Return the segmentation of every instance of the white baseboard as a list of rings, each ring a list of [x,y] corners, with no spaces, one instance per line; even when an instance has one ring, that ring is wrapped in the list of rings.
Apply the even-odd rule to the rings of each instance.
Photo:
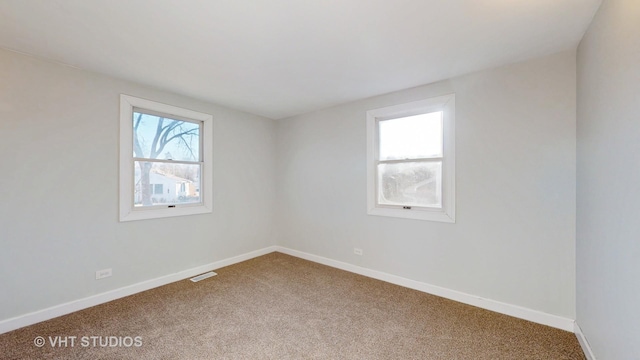
[[[275,251],[336,268],[398,285],[449,299],[496,312],[568,331],[575,332],[587,356],[591,356],[590,360],[595,360],[585,339],[574,320],[514,305],[504,303],[429,284],[374,270],[279,246],[271,246],[265,248],[175,273],[84,298],[8,319],[0,321],[0,334],[77,311],[178,281],[267,254]]]
[[[576,321],[574,331],[576,336],[587,359],[588,360],[596,360],[596,358],[585,336],[577,322]]]
[[[12,318],[0,321],[0,334],[57,317],[111,301],[117,299],[188,278],[224,267],[260,256],[276,251],[276,246],[269,247],[243,254],[186,270],[134,284],[66,303],[58,305]]]
[[[518,306],[480,297],[457,291],[408,279],[398,276],[330,259],[280,246],[276,246],[276,251],[293,256],[354,273],[409,288],[438,296],[499,313],[560,329],[567,331],[574,332],[574,320]]]

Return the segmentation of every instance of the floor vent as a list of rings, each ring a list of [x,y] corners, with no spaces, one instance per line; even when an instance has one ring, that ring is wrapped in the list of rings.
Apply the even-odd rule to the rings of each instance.
[[[212,277],[217,275],[218,274],[212,271],[197,276],[190,279],[193,282],[197,282],[203,280],[207,278]]]

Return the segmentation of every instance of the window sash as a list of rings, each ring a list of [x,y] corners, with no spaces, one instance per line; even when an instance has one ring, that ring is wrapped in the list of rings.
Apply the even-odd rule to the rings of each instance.
[[[443,147],[442,156],[412,158],[385,160],[380,160],[380,123],[384,121],[392,120],[409,116],[425,114],[441,111],[444,111],[440,109],[436,110],[424,112],[412,112],[411,115],[390,116],[382,118],[376,118],[375,123],[375,151],[374,168],[375,175],[374,179],[375,193],[375,207],[395,209],[402,209],[407,206],[410,206],[411,209],[422,210],[442,210],[445,202],[445,192],[443,188],[440,189],[441,206],[436,206],[402,205],[382,204],[379,200],[380,181],[379,164],[394,164],[420,162],[442,162],[442,180],[445,180],[445,163],[444,150],[445,138],[444,131],[441,132]]]
[[[444,157],[444,109],[440,108],[432,108],[426,111],[414,111],[407,114],[398,115],[386,117],[376,118],[376,151],[375,155],[377,161],[396,160],[413,160],[431,158],[440,158]],[[439,113],[439,134],[440,142],[439,153],[429,156],[410,156],[400,159],[381,159],[381,155],[382,151],[381,146],[381,126],[384,122],[409,118],[418,116],[435,114],[433,113]],[[421,121],[428,121],[428,118]]]
[[[376,160],[376,165],[379,164],[389,163],[393,164],[394,163],[415,162],[444,162],[444,157],[430,157],[428,158],[422,158],[412,159],[414,158],[406,159],[382,160]]]
[[[136,166],[136,162],[162,163],[169,164],[199,165],[199,173],[201,173],[204,166],[203,151],[203,136],[201,136],[204,122],[183,117],[161,112],[150,110],[144,108],[134,107],[132,114],[132,129],[135,123],[135,114],[139,113],[156,117],[163,118],[170,121],[180,121],[198,125],[198,161],[179,160],[167,159],[160,159],[148,157],[139,157],[133,156],[133,173],[135,174]],[[204,202],[201,191],[199,201],[187,203],[171,203],[170,205],[162,204],[138,206],[134,206],[133,211],[141,211],[171,207],[171,208],[197,206],[202,206]],[[131,193],[132,202],[135,203],[136,192]],[[157,194],[154,187],[151,191],[151,195],[165,195],[163,194]],[[131,141],[133,144],[136,133],[133,129]],[[135,175],[132,180],[134,189],[136,185]],[[198,187],[202,188],[201,183]],[[199,179],[199,183],[203,180]]]
[[[132,210],[135,211],[141,211],[171,207],[172,208],[184,207],[201,206],[204,204],[202,177],[204,166],[204,162],[193,162],[177,161],[157,159],[137,158],[133,158],[134,160],[132,164],[132,174],[134,174],[132,178],[132,187],[134,190],[131,195],[132,204],[135,204],[136,190],[135,192],[136,184],[136,178],[135,173],[136,169],[136,162],[139,161],[154,163],[186,164],[189,165],[198,165],[200,175],[198,185],[200,198],[198,202],[180,203],[163,204],[140,206],[134,206]],[[155,188],[151,188],[151,194],[155,196]]]
[[[132,221],[211,213],[213,208],[213,117],[209,114],[123,94],[120,94],[120,101],[120,198],[119,205],[120,221]],[[169,120],[185,121],[189,123],[198,124],[198,139],[193,142],[199,144],[199,152],[194,154],[198,159],[179,160],[157,159],[135,156],[133,142],[134,130],[133,126],[134,112],[155,116],[159,116]],[[147,162],[156,167],[162,164],[171,164],[191,167],[199,172],[199,183],[191,181],[193,186],[189,185],[189,194],[199,194],[199,199],[192,198],[195,202],[180,202],[158,205],[136,206],[135,203],[137,162]],[[172,185],[171,196],[175,196]],[[167,192],[167,184],[163,189]]]
[[[194,161],[176,160],[158,159],[142,157],[132,157],[133,161],[156,162],[161,163],[182,164],[204,164],[204,161]]]
[[[443,193],[442,189],[443,181],[443,169],[444,163],[440,161],[424,161],[426,162],[406,161],[408,162],[380,163],[376,166],[376,206],[392,208],[413,209],[434,209],[441,210],[443,207]],[[395,171],[392,170],[394,166],[399,164],[410,164],[409,172],[405,172],[401,167]],[[430,172],[434,170],[437,171],[425,177],[424,171]],[[430,166],[424,167],[419,164],[434,164],[436,167]],[[387,182],[383,181],[385,173],[386,168]],[[404,200],[393,199],[399,196]],[[422,172],[421,176],[416,173],[416,171]],[[417,189],[425,187],[421,192]],[[429,187],[433,188],[433,191],[429,191]],[[385,165],[391,165],[391,167],[383,166]],[[397,186],[403,184],[405,186]]]
[[[446,200],[446,192],[444,188],[446,185],[444,184],[446,177],[445,173],[446,169],[445,163],[443,158],[434,159],[428,158],[430,159],[412,160],[404,160],[382,161],[378,161],[375,165],[375,176],[374,180],[375,192],[375,201],[376,207],[400,209],[406,206],[410,206],[413,209],[427,209],[442,210]],[[380,179],[379,164],[385,164],[412,163],[414,162],[423,162],[427,163],[432,162],[441,162],[442,168],[441,179],[443,183],[440,190],[441,206],[424,206],[408,204],[402,205],[382,204],[379,200]]]
[[[204,142],[203,133],[204,125],[203,121],[191,119],[184,117],[156,111],[146,109],[137,107],[133,107],[132,112],[132,134],[131,143],[134,144],[134,139],[136,132],[133,128],[135,120],[135,113],[139,113],[171,120],[186,122],[198,125],[198,160],[192,163],[204,162],[204,148],[203,150]],[[143,157],[137,157],[134,155],[133,157],[134,161],[140,159],[148,159],[168,161],[178,161],[187,162],[187,160],[178,160],[158,159]]]

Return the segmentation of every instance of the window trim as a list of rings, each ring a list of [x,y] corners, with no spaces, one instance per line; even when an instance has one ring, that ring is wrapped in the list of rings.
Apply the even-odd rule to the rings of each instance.
[[[120,94],[120,159],[119,166],[120,170],[119,189],[119,218],[121,222],[209,213],[213,212],[213,119],[212,115],[207,114],[128,95]],[[178,120],[183,120],[202,123],[201,141],[202,167],[200,178],[200,195],[203,202],[196,204],[190,204],[161,207],[157,206],[145,208],[134,208],[135,175],[134,171],[133,140],[133,116],[134,108],[144,110],[158,114],[164,114],[174,117]]]
[[[375,109],[367,111],[367,213],[371,215],[395,217],[420,220],[455,223],[455,94],[449,94],[418,101]],[[443,111],[443,143],[442,166],[442,208],[414,207],[405,210],[402,205],[380,205],[377,200],[378,182],[377,170],[379,137],[378,130],[378,121],[404,117],[436,111]]]

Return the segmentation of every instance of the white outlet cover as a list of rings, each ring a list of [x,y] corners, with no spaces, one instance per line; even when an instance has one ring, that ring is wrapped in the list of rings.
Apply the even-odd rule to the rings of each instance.
[[[95,275],[96,279],[97,280],[112,276],[112,269],[108,268],[110,269],[105,269],[96,271]]]

